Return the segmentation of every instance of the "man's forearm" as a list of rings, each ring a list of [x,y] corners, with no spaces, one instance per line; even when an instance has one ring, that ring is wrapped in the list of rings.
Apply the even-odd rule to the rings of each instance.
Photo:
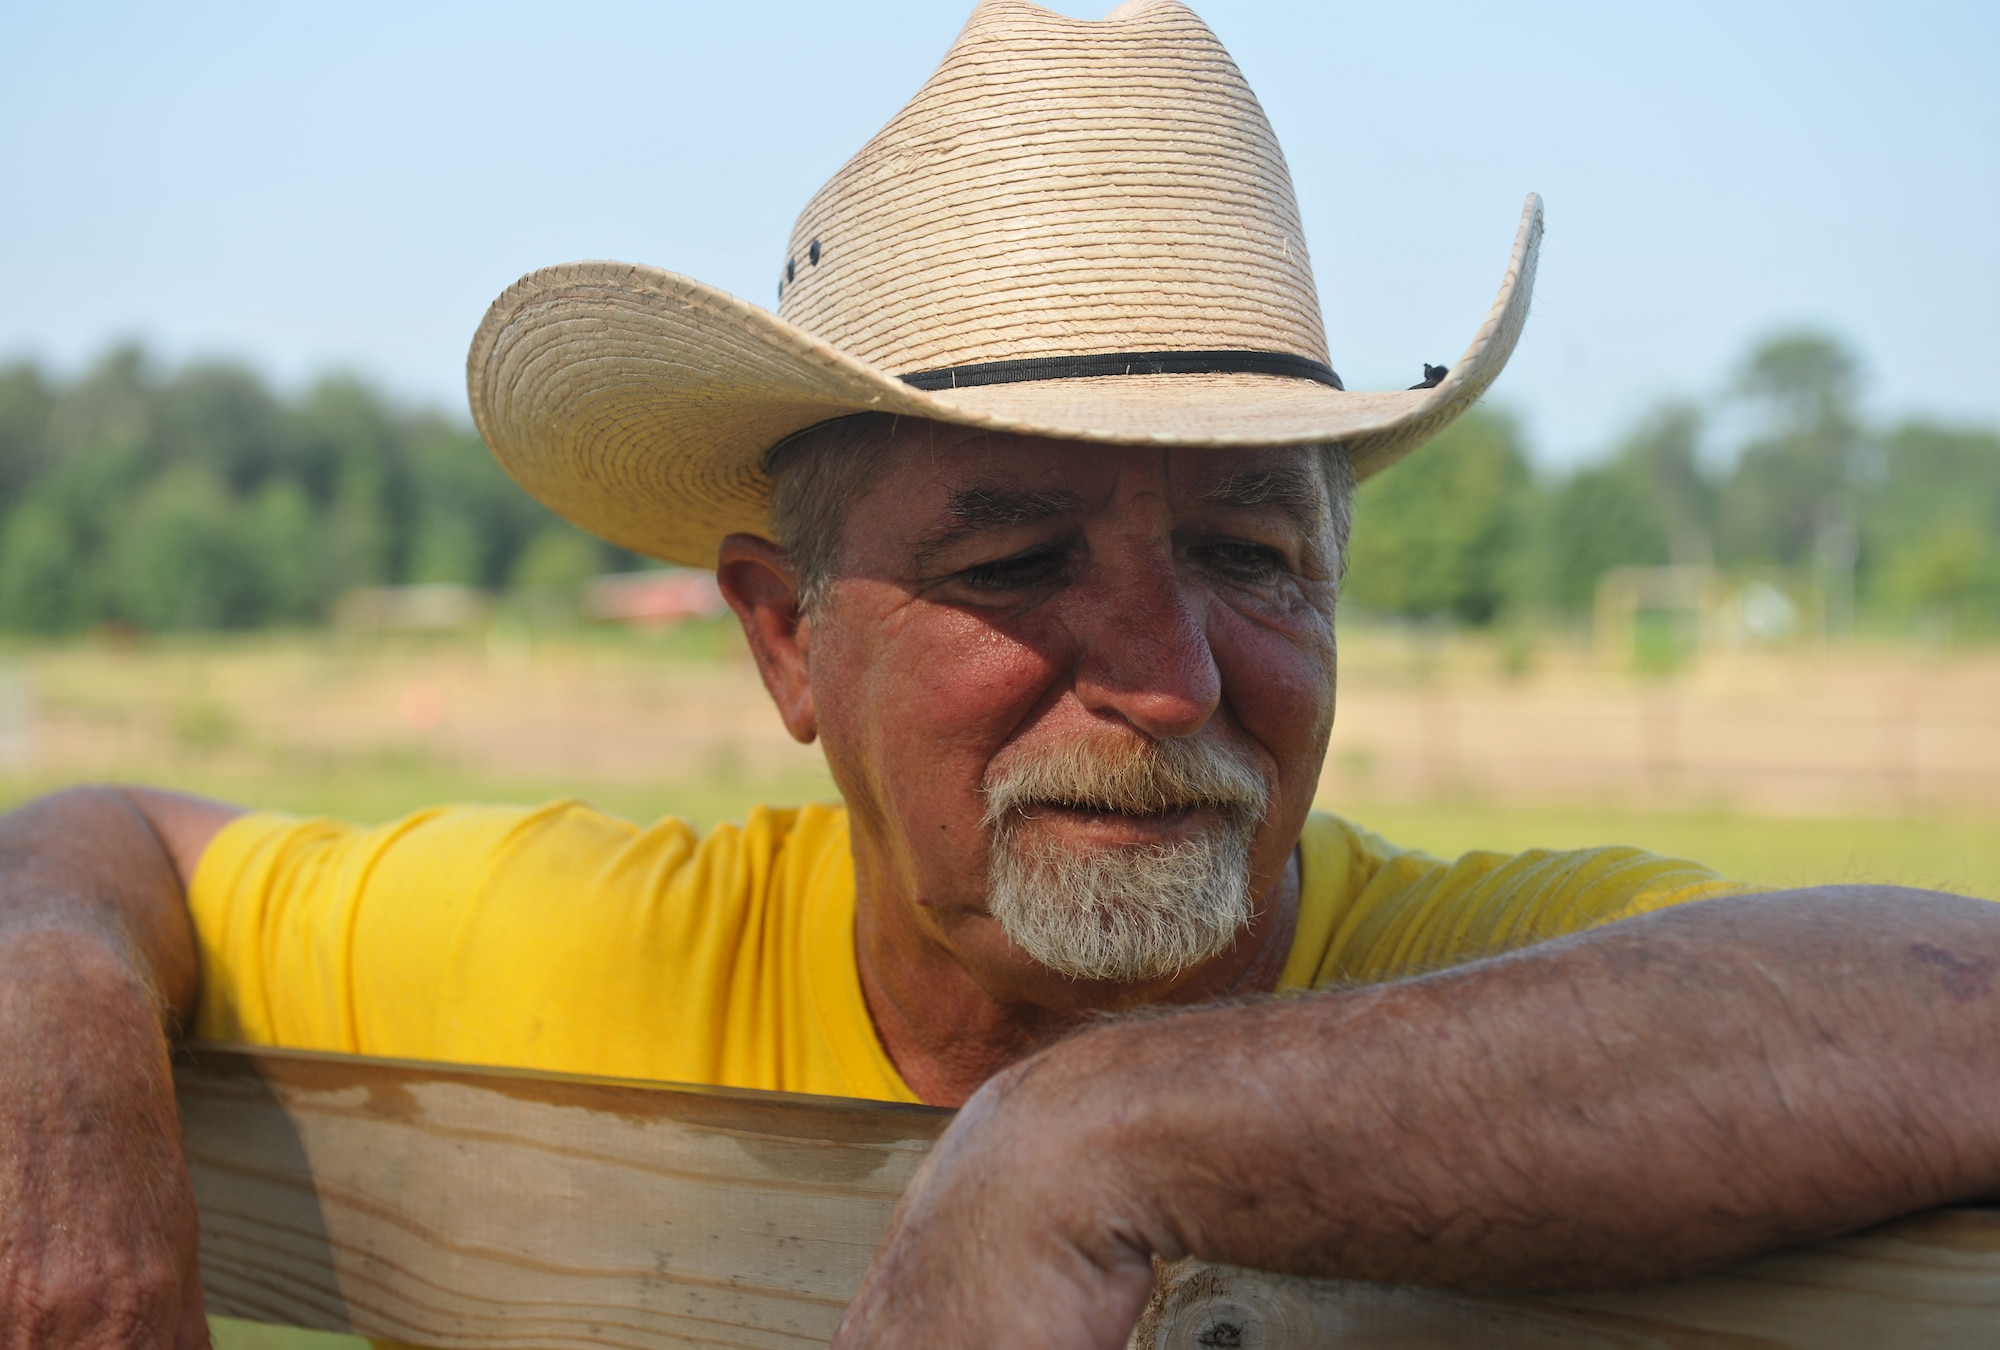
[[[1420,979],[1299,998],[1142,1017],[1081,1034],[998,1074],[970,1100],[911,1185],[836,1342],[837,1347],[1046,1345],[1104,1350],[1123,1343],[1153,1286],[1152,1258],[1188,1256],[1291,1273],[1395,1282],[1526,1287],[1598,1286],[1666,1278],[1943,1202],[2000,1191],[2000,905],[1920,892],[1840,888],[1694,904]]]
[[[1117,1222],[1158,1251],[1294,1272],[1402,1281],[1543,1286],[1617,1283],[1664,1277],[2000,1187],[2000,906],[1932,893],[1841,888],[1694,905],[1420,980],[1114,1027],[1076,1039],[1002,1086],[1006,1095],[1063,1101],[1087,1153],[1121,1174],[1104,1185],[1125,1201]]]
[[[111,788],[85,788],[59,793],[0,816],[0,974],[6,970],[10,953],[20,952],[19,959],[45,963],[57,948],[77,950],[100,947],[115,959],[122,959],[152,996],[164,1021],[177,1022],[192,1012],[198,984],[197,954],[180,871],[172,852],[133,793]],[[80,977],[96,965],[87,961],[78,967]]]
[[[177,858],[135,793],[86,788],[46,798],[0,818],[0,1342],[9,1345],[172,1345],[191,1350],[208,1343],[196,1258],[197,1215],[179,1138],[166,1034],[192,1011],[197,988],[196,954]]]

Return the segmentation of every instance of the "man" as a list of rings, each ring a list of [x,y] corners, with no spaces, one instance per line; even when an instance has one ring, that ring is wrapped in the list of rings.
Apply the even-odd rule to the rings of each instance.
[[[1409,392],[1348,394],[1330,370],[1284,165],[1254,101],[1212,35],[1173,0],[1136,0],[1095,24],[988,0],[919,96],[812,201],[796,228],[777,317],[670,273],[591,263],[531,274],[494,304],[471,350],[472,406],[490,446],[530,490],[585,526],[661,557],[714,564],[787,728],[823,744],[846,807],[760,812],[703,840],[672,820],[642,831],[580,807],[436,810],[375,831],[285,819],[142,790],[69,793],[4,822],[0,1270],[8,1344],[199,1344],[192,1210],[177,1146],[163,1029],[300,1046],[965,1105],[906,1200],[840,1338],[845,1346],[1121,1346],[1147,1295],[1155,1255],[1389,1280],[1564,1286],[1659,1278],[1996,1188],[2000,1165],[2000,907],[1939,894],[1845,887],[1752,896],[1699,868],[1622,849],[1433,861],[1309,810],[1334,712],[1334,607],[1352,482],[1415,447],[1490,384],[1521,329],[1540,230],[1532,199],[1500,303],[1456,367]]]

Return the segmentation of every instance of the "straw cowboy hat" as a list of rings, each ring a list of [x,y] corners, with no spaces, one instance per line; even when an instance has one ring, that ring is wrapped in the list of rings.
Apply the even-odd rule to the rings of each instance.
[[[1379,471],[1459,416],[1499,374],[1525,322],[1541,230],[1540,200],[1530,195],[1498,299],[1457,364],[1427,370],[1427,387],[1384,392],[1345,391],[1332,367],[1288,168],[1259,104],[1217,38],[1178,0],[1130,0],[1098,22],[1068,19],[1023,0],[983,0],[931,79],[806,206],[791,235],[774,313],[684,276],[637,264],[582,261],[526,275],[491,305],[467,358],[470,401],[480,432],[508,473],[553,510],[604,539],[664,560],[711,567],[726,533],[769,533],[766,454],[786,437],[831,418],[876,411],[1072,441],[1226,448],[1343,441],[1362,475]]]

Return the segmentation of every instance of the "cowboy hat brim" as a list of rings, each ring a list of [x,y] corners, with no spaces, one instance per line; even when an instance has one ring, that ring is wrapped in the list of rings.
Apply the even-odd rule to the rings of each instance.
[[[1498,298],[1462,357],[1433,389],[1352,393],[1310,380],[1267,374],[1127,374],[925,390],[843,352],[769,312],[692,279],[645,266],[600,262],[566,264],[529,273],[496,300],[481,323],[468,356],[468,387],[475,424],[500,463],[531,494],[569,521],[624,548],[667,561],[712,568],[720,541],[731,532],[769,533],[766,454],[778,442],[816,423],[855,413],[882,412],[1015,434],[1085,442],[1226,448],[1341,442],[1363,478],[1404,456],[1467,409],[1499,375],[1525,324],[1543,227],[1540,198],[1530,194]]]

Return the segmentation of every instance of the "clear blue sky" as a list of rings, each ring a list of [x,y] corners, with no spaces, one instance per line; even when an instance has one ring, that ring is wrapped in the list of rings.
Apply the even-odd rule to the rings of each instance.
[[[521,272],[556,261],[603,256],[665,265],[768,304],[791,219],[813,190],[918,87],[964,20],[970,0],[728,3],[113,3],[9,1],[0,14],[0,357],[30,355],[71,370],[118,337],[141,336],[169,359],[230,355],[294,384],[330,367],[357,370],[409,399],[463,410],[462,355],[486,304]],[[1989,0],[1884,3],[1410,4],[1197,0],[1269,109],[1297,180],[1337,365],[1352,387],[1403,387],[1426,361],[1455,359],[1492,299],[1524,191],[1545,193],[1550,225],[1539,297],[1524,346],[1493,397],[1522,413],[1544,458],[1563,463],[1597,452],[1656,397],[1711,392],[1752,339],[1781,325],[1820,324],[1850,338],[1867,362],[1875,408],[2000,424],[2000,6]],[[1094,19],[1110,1],[1061,0],[1058,10]]]

